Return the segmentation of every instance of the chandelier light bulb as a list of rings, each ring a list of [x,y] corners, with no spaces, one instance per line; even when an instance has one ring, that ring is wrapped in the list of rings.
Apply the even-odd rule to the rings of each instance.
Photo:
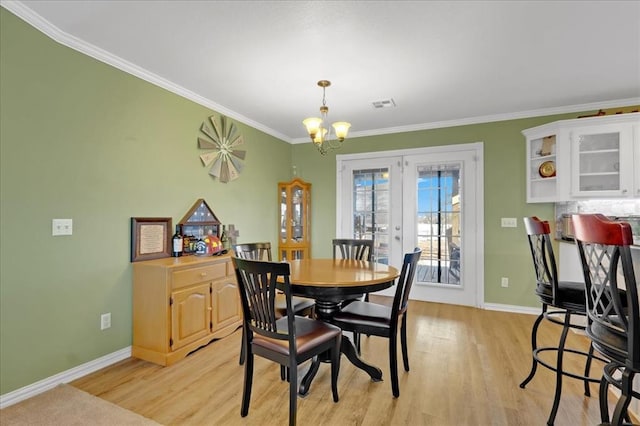
[[[337,138],[341,143],[346,138],[351,124],[347,122],[336,122],[332,124]]]
[[[321,127],[322,121],[322,119],[315,117],[311,117],[304,120],[303,121],[303,125],[306,127],[307,131],[313,141],[315,138],[319,131]]]
[[[328,130],[326,129],[321,127],[318,132],[313,139],[314,144],[319,145],[321,145],[325,140],[326,134],[327,136]]]

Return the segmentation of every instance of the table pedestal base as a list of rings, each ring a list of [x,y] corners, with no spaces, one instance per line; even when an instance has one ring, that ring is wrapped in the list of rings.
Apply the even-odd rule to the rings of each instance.
[[[355,347],[349,338],[343,335],[342,338],[341,349],[340,347],[341,353],[345,354],[346,356],[352,364],[368,373],[373,381],[376,382],[382,381],[382,370],[363,361],[359,356]],[[299,389],[299,395],[305,397],[308,393],[312,382],[318,371],[321,362],[329,362],[329,360],[321,357],[315,357],[312,361],[309,369],[302,380]]]

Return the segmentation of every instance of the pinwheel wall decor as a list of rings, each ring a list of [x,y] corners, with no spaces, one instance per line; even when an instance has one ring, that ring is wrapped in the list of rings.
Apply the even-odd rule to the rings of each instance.
[[[232,181],[238,178],[244,166],[244,160],[246,155],[246,151],[237,149],[244,143],[242,135],[239,134],[235,125],[233,122],[229,122],[225,116],[220,115],[219,124],[213,115],[203,122],[200,128],[202,135],[198,137],[198,148],[210,151],[200,155],[204,168],[210,165],[209,174],[217,178],[224,183]]]

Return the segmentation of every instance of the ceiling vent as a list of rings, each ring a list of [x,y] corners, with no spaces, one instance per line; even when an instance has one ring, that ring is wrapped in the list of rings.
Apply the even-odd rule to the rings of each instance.
[[[396,106],[395,101],[391,98],[382,100],[374,101],[373,100],[372,104],[375,109],[390,108],[394,107]]]

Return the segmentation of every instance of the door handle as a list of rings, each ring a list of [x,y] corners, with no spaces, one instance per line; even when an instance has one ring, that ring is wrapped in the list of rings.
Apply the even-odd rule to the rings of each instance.
[[[394,239],[399,241],[401,239],[400,236],[396,235],[394,238],[396,238]]]

